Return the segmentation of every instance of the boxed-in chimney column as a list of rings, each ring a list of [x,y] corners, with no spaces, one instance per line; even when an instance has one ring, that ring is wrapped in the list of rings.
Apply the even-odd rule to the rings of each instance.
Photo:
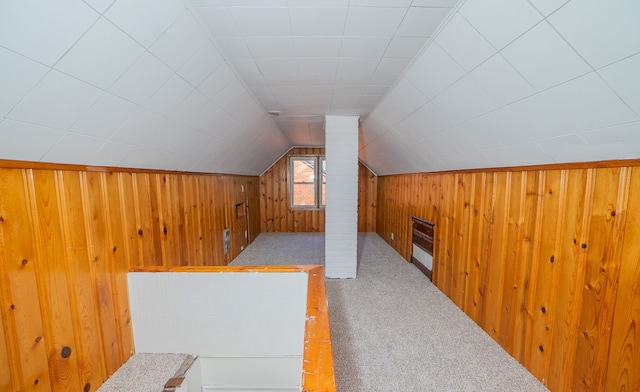
[[[358,185],[358,116],[325,116],[325,125],[326,169],[327,177],[326,196],[325,235],[325,275],[330,278],[355,278],[357,270],[357,207]]]

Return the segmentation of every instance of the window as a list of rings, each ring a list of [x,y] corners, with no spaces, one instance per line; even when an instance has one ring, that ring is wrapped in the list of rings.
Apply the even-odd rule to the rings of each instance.
[[[290,158],[290,177],[291,181],[290,198],[292,208],[323,208],[326,204],[326,161],[324,156],[294,156]]]

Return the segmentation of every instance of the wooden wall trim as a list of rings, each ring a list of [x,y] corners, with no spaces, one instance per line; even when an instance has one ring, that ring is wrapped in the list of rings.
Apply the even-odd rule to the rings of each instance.
[[[634,159],[606,160],[597,161],[577,162],[557,163],[533,165],[512,166],[489,168],[474,168],[454,170],[449,170],[428,172],[406,173],[399,174],[379,175],[379,177],[403,175],[438,174],[473,173],[507,172],[528,171],[561,170],[583,169],[594,168],[614,168],[640,166],[640,159]]]
[[[378,177],[377,233],[409,261],[411,236],[408,230],[412,215],[435,222],[434,284],[508,352],[554,392],[576,391],[635,390],[640,388],[640,297],[640,210],[640,162],[634,159],[631,166],[620,166],[618,161],[604,164],[556,165],[546,169],[469,171],[412,174]]]
[[[195,175],[202,176],[231,176],[251,178],[258,176],[226,173],[218,173],[196,172],[171,170],[151,169],[105,166],[95,166],[45,162],[25,161],[0,159],[0,168],[13,169],[59,170],[68,171],[96,172],[119,173],[138,173],[161,174]]]

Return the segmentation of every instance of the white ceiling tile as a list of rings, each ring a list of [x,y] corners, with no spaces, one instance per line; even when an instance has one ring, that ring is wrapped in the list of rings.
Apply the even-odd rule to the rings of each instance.
[[[394,83],[402,73],[409,63],[411,59],[409,58],[382,58],[370,82],[371,84],[390,85]]]
[[[86,3],[92,7],[97,11],[100,13],[102,13],[108,9],[114,2],[116,0],[82,0]]]
[[[0,118],[4,117],[44,76],[49,70],[49,68],[3,48],[0,48],[0,91],[3,91],[0,95]]]
[[[161,129],[167,126],[168,120],[167,118],[144,108],[140,108],[129,120],[125,122],[111,138],[110,140],[136,145],[144,145],[150,141],[159,128]]]
[[[332,85],[336,80],[336,75],[332,73],[323,73],[319,74],[305,74],[300,76],[298,83],[302,86],[315,86]]]
[[[43,156],[42,161],[49,162],[53,162],[73,164],[85,164],[102,146],[106,140],[89,136],[71,133],[67,133]]]
[[[617,125],[638,120],[638,116],[631,111],[594,72],[579,78],[518,102],[508,107],[509,110],[514,110],[516,115],[524,119],[523,124],[533,137],[543,139],[594,129]]]
[[[43,157],[64,134],[64,132],[56,129],[45,127],[9,120],[7,119],[0,123],[0,137],[2,141],[0,144],[0,156],[3,159],[10,159],[38,161]]]
[[[16,120],[61,129],[68,129],[100,96],[102,91],[92,86],[54,70],[52,70],[6,117]]]
[[[320,2],[316,0],[287,0],[288,5],[291,7],[347,7],[349,4],[349,0],[324,0]]]
[[[262,75],[254,59],[231,59],[229,62],[231,67],[235,70],[239,77],[246,81],[245,77],[258,77],[262,78]]]
[[[420,108],[419,111],[425,122],[422,126],[424,136],[431,135],[442,131],[452,126],[453,122],[444,112],[431,102],[429,102]]]
[[[597,71],[605,81],[624,101],[628,105],[635,111],[635,113],[640,115],[640,71],[640,54],[639,54],[608,66]]]
[[[554,163],[554,160],[535,143],[536,142],[528,142],[513,144],[505,147],[515,159],[512,165],[534,165]]]
[[[228,7],[204,7],[200,8],[194,8],[194,10],[200,17],[206,27],[214,37],[239,37],[241,34],[232,16],[231,11]]]
[[[185,11],[181,17],[148,49],[170,67],[175,70],[179,69],[204,45],[210,41],[204,31],[193,17],[189,11]]]
[[[88,31],[64,56],[56,65],[55,68],[94,85],[106,89],[140,57],[144,49],[138,44],[109,22],[102,17]]]
[[[292,37],[245,37],[245,42],[254,58],[271,58],[294,57],[295,55]]]
[[[344,84],[348,83],[359,84],[365,85],[370,83],[374,73],[364,72],[346,72],[344,73],[338,73],[335,77],[335,84]],[[316,84],[315,82],[311,84]]]
[[[85,164],[97,166],[118,166],[123,159],[128,155],[133,148],[133,146],[129,144],[120,143],[112,141],[108,141],[93,155]]]
[[[603,2],[595,0],[571,1],[547,19],[569,43],[588,63],[596,69],[631,55],[640,52],[640,24],[637,19],[640,14],[640,2],[634,1],[619,1]]]
[[[468,122],[450,128],[445,131],[446,135],[456,144],[457,148],[461,150],[465,153],[472,151],[481,150],[502,146],[500,144],[491,133],[484,132],[476,128],[472,122]]]
[[[185,5],[182,1],[170,0],[119,0],[112,5],[104,15],[131,36],[143,46],[149,48],[183,13],[185,9]]]
[[[411,143],[417,142],[425,137],[424,129],[426,125],[424,117],[420,111],[416,111],[403,119],[402,121],[395,126],[396,131],[398,131],[405,139]]]
[[[340,105],[349,105],[354,106],[358,103],[360,99],[360,95],[334,95],[332,101],[332,106],[333,104]]]
[[[284,75],[297,74],[298,72],[298,66],[296,58],[263,58],[261,59],[257,59],[256,62],[263,75],[277,75],[286,74]]]
[[[356,8],[350,7],[348,13],[345,31],[345,35],[349,36],[389,36],[394,35],[401,23],[406,11],[404,8]]]
[[[295,74],[274,74],[270,75],[265,75],[264,78],[268,86],[285,86],[300,85],[300,79],[299,75]],[[306,75],[305,78],[309,78],[314,75]],[[309,85],[320,84],[324,84],[322,83],[312,83]],[[327,76],[322,74],[321,76]]]
[[[266,81],[262,75],[257,75],[252,74],[248,75],[242,75],[242,79],[247,86],[250,87],[267,87],[267,85]]]
[[[432,43],[417,59],[410,68],[407,73],[406,78],[415,84],[427,97],[432,98],[449,86],[465,74],[465,72],[437,43]]]
[[[227,0],[189,0],[190,4],[194,7],[220,7],[227,6]]]
[[[338,68],[338,73],[373,73],[377,67],[379,60],[378,58],[346,58],[342,57],[344,58],[340,58]]]
[[[390,86],[384,85],[369,85],[371,86],[367,86],[362,90],[362,94],[367,95],[383,95],[388,91],[389,87]]]
[[[363,94],[365,86],[353,84],[352,84],[347,83],[343,84],[332,86],[334,90],[334,94],[341,95],[352,95]]]
[[[210,43],[205,43],[178,71],[178,73],[194,86],[197,86],[222,63],[224,59],[217,49]]]
[[[490,135],[503,145],[508,145],[531,141],[531,135],[527,132],[522,132],[526,127],[522,124],[522,119],[514,114],[513,111],[503,108],[474,119],[468,122],[468,126],[473,127],[475,130],[484,134]]]
[[[529,0],[544,16],[548,16],[559,8],[571,0]]]
[[[279,106],[275,99],[270,95],[256,95],[256,98],[259,104],[266,110],[278,110],[278,106]]]
[[[251,58],[253,57],[246,44],[243,38],[234,37],[236,38],[217,38],[216,41],[217,46],[218,46],[225,58],[229,59],[240,58]]]
[[[109,91],[124,98],[139,104],[143,103],[169,79],[173,73],[168,67],[149,53],[145,52],[136,62],[133,66],[126,71],[109,89]]]
[[[390,37],[344,37],[341,50],[341,57],[354,57],[377,58],[382,57],[390,41]]]
[[[411,0],[350,0],[350,6],[353,7],[407,7],[411,4]]]
[[[227,4],[230,5],[242,7],[287,7],[287,0],[227,0]]]
[[[138,106],[130,102],[109,93],[104,93],[80,118],[70,129],[73,133],[79,133],[100,138],[107,139],[116,132],[118,128],[134,114],[138,108]]]
[[[299,57],[338,57],[340,53],[342,41],[342,37],[293,37],[293,41],[295,50],[295,54]]]
[[[580,133],[580,137],[599,155],[599,159],[631,159],[640,158],[640,122],[634,122],[632,123]]]
[[[132,146],[131,149],[118,165],[122,167],[146,169],[145,168],[167,169],[166,165],[167,161],[171,160],[174,154],[170,153],[137,146]]]
[[[456,14],[446,25],[436,38],[439,45],[459,64],[466,70],[470,71],[496,52],[492,45],[473,28],[460,14]]]
[[[428,7],[453,7],[457,4],[459,0],[413,0],[411,5],[415,7],[421,6]]]
[[[82,2],[68,0],[53,2],[32,1],[17,1],[3,2],[0,14],[0,46],[4,47],[50,66],[54,65],[57,61],[99,17],[98,13]]]
[[[318,95],[323,96],[331,96],[333,93],[333,86],[329,86],[326,85],[322,86],[303,86],[302,89],[302,93],[307,96],[314,96]]]
[[[188,95],[194,91],[194,87],[192,86],[175,73],[165,84],[161,87],[145,102],[144,106],[149,109],[162,114],[166,114],[176,109],[176,108]]]
[[[520,35],[536,24],[542,19],[542,15],[529,3],[525,0],[475,0],[466,2],[459,11],[495,48],[501,49]]]
[[[400,58],[408,57],[413,58],[419,52],[422,47],[427,41],[428,38],[424,37],[408,37],[394,36],[387,49],[384,55],[386,57],[402,57]]]
[[[520,75],[500,54],[496,54],[471,72],[470,75],[494,100],[498,106],[506,105],[536,93],[536,90],[529,84]]]
[[[339,58],[298,58],[298,69],[301,75],[308,74],[321,74],[319,73],[335,74],[337,70]]]
[[[471,77],[466,76],[454,84],[431,101],[446,114],[451,119],[456,123],[460,123],[489,112],[497,107],[496,103],[489,96]]]
[[[630,110],[620,99],[594,72],[551,90],[547,97],[552,103],[561,108],[569,123],[572,130],[579,131],[621,124],[638,120],[638,116]]]
[[[540,91],[592,71],[591,67],[582,60],[578,55],[546,22],[542,22],[502,50],[502,54],[530,84]]]
[[[347,8],[291,8],[289,12],[291,23],[292,34],[295,36],[342,36],[344,31],[347,12]]]
[[[180,102],[174,110],[168,115],[175,120],[185,124],[192,125],[190,121],[199,114],[199,110],[210,101],[201,93],[194,89],[185,99]]]
[[[234,18],[242,35],[246,37],[255,36],[286,36],[291,35],[289,13],[286,7],[271,8],[249,7],[239,8],[241,7],[232,7],[231,11]]]
[[[297,86],[273,86],[269,88],[270,91],[272,95],[276,97],[281,96],[296,96],[301,94],[301,87],[296,85]]]
[[[448,14],[450,10],[449,8],[433,8],[411,7],[408,10],[397,32],[397,35],[415,37],[431,37],[443,20]]]
[[[212,99],[228,84],[235,79],[235,75],[229,66],[225,63],[223,63],[212,73],[198,86],[198,90],[202,92],[206,96],[211,99]]]
[[[576,134],[572,134],[549,139],[537,140],[536,142],[544,152],[557,162],[578,162],[598,160],[599,158],[595,151]]]

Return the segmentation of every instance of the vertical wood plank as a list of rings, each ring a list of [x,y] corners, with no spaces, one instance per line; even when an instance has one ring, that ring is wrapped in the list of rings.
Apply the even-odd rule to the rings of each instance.
[[[28,172],[28,190],[30,202],[30,225],[33,229],[35,236],[34,243],[37,254],[37,258],[40,262],[36,264],[45,342],[47,349],[48,364],[52,383],[52,391],[72,391],[81,389],[72,323],[72,319],[68,289],[69,283],[64,272],[66,266],[65,253],[66,244],[63,239],[59,218],[58,192],[56,173],[52,171],[35,170]],[[50,273],[50,271],[61,271],[56,273]]]
[[[551,309],[553,316],[553,331],[550,358],[549,387],[559,391],[569,390],[574,373],[578,323],[580,318],[585,271],[587,238],[590,224],[590,212],[592,207],[595,178],[595,169],[573,170],[568,173],[567,203],[564,207],[565,211],[565,223],[560,232],[562,233],[559,252],[561,257],[558,263],[558,272]]]
[[[18,385],[20,389],[32,391],[49,391],[51,386],[40,306],[35,265],[42,261],[36,259],[36,253],[32,246],[33,234],[30,228],[27,193],[27,185],[30,180],[31,170],[1,170],[0,175],[0,216],[4,217],[0,228],[3,241],[2,273],[4,277],[2,282],[3,297],[6,302],[2,304],[9,338],[12,342],[14,357],[18,362],[13,367],[15,376],[19,378]]]
[[[591,212],[591,221],[586,261],[586,267],[579,327],[579,333],[576,354],[576,373],[571,386],[575,390],[599,391],[605,388],[607,358],[611,336],[611,325],[613,321],[613,313],[620,268],[620,251],[622,247],[623,233],[626,217],[630,172],[627,168],[597,169],[594,200]]]
[[[106,379],[105,368],[103,361],[101,340],[98,331],[99,318],[97,309],[90,262],[89,246],[87,242],[86,223],[85,217],[86,211],[83,204],[84,182],[82,173],[63,171],[58,175],[59,193],[61,210],[60,215],[65,243],[69,244],[66,257],[68,282],[71,282],[70,293],[71,308],[73,316],[73,327],[78,355],[78,359],[83,389],[94,390]]]
[[[611,338],[608,356],[605,386],[604,390],[631,391],[640,390],[640,240],[640,226],[637,221],[640,217],[640,170],[635,166],[630,173],[621,175],[621,180],[626,176],[630,176],[630,185],[625,189],[628,193],[627,209],[616,209],[616,220],[626,216],[624,227],[624,236],[620,259],[620,269],[618,277],[611,329]],[[625,198],[618,197],[619,202]]]

